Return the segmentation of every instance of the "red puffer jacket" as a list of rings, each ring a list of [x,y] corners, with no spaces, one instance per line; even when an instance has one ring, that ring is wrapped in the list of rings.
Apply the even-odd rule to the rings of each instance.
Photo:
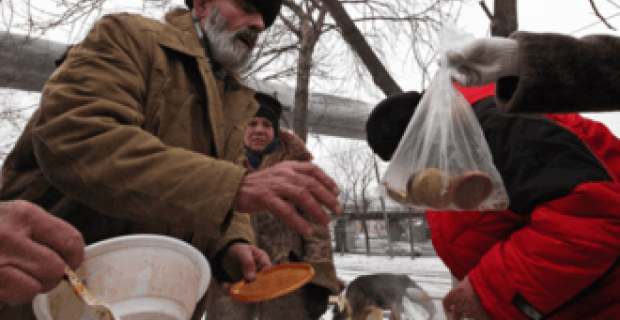
[[[485,309],[491,319],[620,319],[620,182],[620,141],[603,125],[575,114],[521,115],[507,114],[497,110],[493,97],[494,85],[477,88],[458,88],[472,105],[485,134],[496,165],[505,183],[511,202],[509,209],[502,212],[427,212],[433,244],[438,254],[457,278],[462,280],[467,274]]]

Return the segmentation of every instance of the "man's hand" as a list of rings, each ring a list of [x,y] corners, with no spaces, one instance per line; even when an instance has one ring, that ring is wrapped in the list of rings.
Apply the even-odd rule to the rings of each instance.
[[[241,263],[245,282],[251,282],[256,278],[256,273],[272,266],[268,254],[263,250],[253,245],[240,243],[236,243],[229,248],[226,255]],[[231,283],[223,283],[222,287],[224,291],[229,292],[232,285]]]
[[[287,200],[297,205],[314,219],[317,224],[324,225],[329,224],[329,218],[323,207],[324,206],[337,216],[343,209],[338,200],[339,189],[336,183],[317,166],[311,163],[302,163],[294,161],[284,161],[272,167],[245,176],[233,204],[233,210],[244,212],[254,212],[267,210],[280,218],[302,235],[310,237],[313,233],[313,229],[310,223],[301,217],[295,209]]]
[[[69,224],[53,216],[34,204],[24,201],[0,202],[0,301],[12,304],[20,304],[33,300],[36,294],[53,289],[63,278],[65,264],[76,270],[84,260],[84,241],[82,235]]]
[[[450,315],[449,320],[459,320],[465,318],[479,320],[487,320],[489,319],[483,308],[479,298],[473,288],[467,276],[466,276],[464,280],[452,289],[443,300],[443,305],[446,316]]]
[[[452,79],[462,86],[480,86],[491,83],[495,83],[500,78],[505,76],[518,75],[518,44],[515,40],[498,37],[485,38],[477,39],[457,50],[451,50],[447,52],[448,65],[454,68],[451,75]]]

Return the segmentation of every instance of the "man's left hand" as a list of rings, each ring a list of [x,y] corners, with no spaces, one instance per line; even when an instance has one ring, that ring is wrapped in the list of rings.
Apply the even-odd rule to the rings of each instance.
[[[241,243],[236,243],[229,248],[226,254],[241,264],[243,272],[244,280],[251,283],[256,277],[256,273],[272,266],[268,254],[263,250],[253,245]],[[222,287],[224,291],[229,292],[232,285],[231,283],[223,283]]]
[[[479,320],[485,320],[489,319],[483,308],[480,300],[473,288],[467,276],[466,276],[463,281],[453,288],[446,296],[443,300],[443,304],[445,313],[449,318],[451,320],[459,320],[465,318]]]

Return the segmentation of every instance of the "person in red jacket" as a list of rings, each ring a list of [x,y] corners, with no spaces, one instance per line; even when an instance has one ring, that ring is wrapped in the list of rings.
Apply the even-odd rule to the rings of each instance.
[[[603,125],[575,114],[510,114],[499,110],[494,99],[495,85],[471,88],[457,87],[472,106],[490,148],[494,162],[503,180],[510,199],[510,206],[506,211],[480,212],[426,211],[434,248],[455,277],[462,281],[444,297],[444,308],[456,319],[463,317],[479,319],[617,319],[620,315],[620,168],[620,141]],[[385,161],[390,160],[422,96],[416,91],[385,99],[374,108],[366,125],[369,146]]]

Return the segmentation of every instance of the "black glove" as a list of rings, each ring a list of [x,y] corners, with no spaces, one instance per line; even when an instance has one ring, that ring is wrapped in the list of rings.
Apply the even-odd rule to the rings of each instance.
[[[308,314],[311,319],[319,319],[327,311],[329,300],[330,290],[326,288],[312,283],[308,283],[302,287],[302,292],[304,301],[304,305],[306,310]]]

